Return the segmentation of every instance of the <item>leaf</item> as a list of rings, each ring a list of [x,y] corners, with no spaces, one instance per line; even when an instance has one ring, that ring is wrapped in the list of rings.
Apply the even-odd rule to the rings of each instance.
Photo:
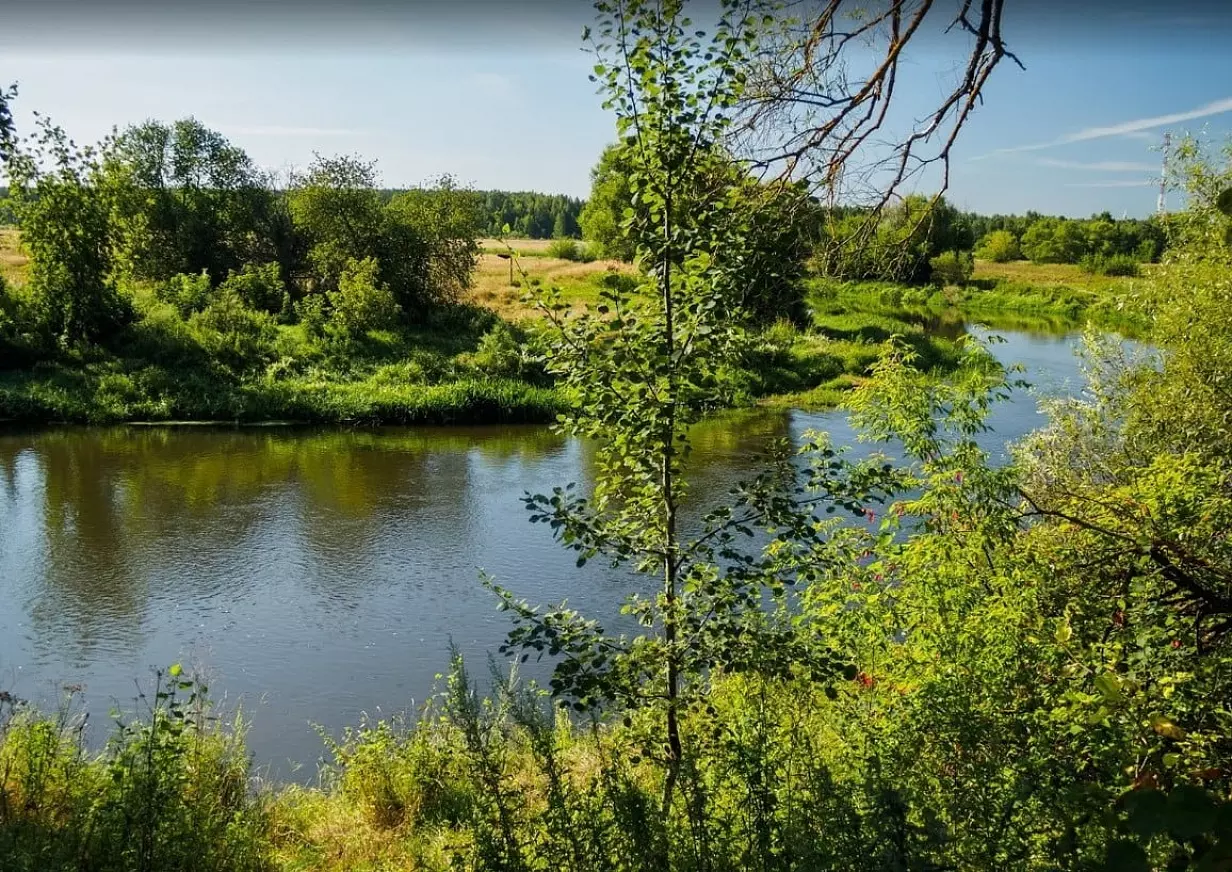
[[[1129,825],[1135,834],[1148,839],[1165,829],[1168,799],[1161,791],[1153,789],[1132,790],[1124,799],[1128,811]]]
[[[167,673],[173,678],[179,677],[182,673],[182,666],[178,662],[170,666]]]
[[[1182,740],[1187,734],[1185,730],[1174,723],[1171,719],[1164,715],[1159,713],[1155,713],[1149,716],[1149,722],[1153,730],[1158,734],[1167,738],[1175,740]]]
[[[1105,673],[1096,677],[1094,684],[1107,701],[1115,703],[1122,703],[1126,700],[1121,690],[1121,682],[1113,673]]]
[[[1213,797],[1205,790],[1190,785],[1182,784],[1173,789],[1168,797],[1167,818],[1167,829],[1177,839],[1188,840],[1213,831],[1216,824],[1218,810]]]

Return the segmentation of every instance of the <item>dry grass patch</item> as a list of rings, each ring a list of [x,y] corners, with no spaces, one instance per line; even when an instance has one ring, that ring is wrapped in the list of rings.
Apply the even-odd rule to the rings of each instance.
[[[977,260],[973,275],[974,279],[994,279],[1040,286],[1054,285],[1095,290],[1114,288],[1126,288],[1135,280],[1131,278],[1094,275],[1085,271],[1078,264],[1039,264],[1028,261],[1017,261],[1005,263]],[[1154,265],[1145,263],[1142,267],[1145,276],[1149,276]]]
[[[21,249],[19,231],[14,228],[0,228],[0,275],[6,281],[13,284],[24,284],[27,276],[29,259]]]
[[[629,274],[636,272],[631,265],[615,261],[597,261],[586,263],[543,257],[528,258],[515,263],[513,271],[514,284],[510,285],[510,261],[492,253],[481,254],[474,276],[474,283],[468,295],[468,301],[491,309],[503,318],[514,320],[538,315],[537,311],[521,299],[524,289],[524,283],[537,281],[543,286],[559,286],[566,298],[579,305],[591,305],[597,302],[603,275],[611,271]]]
[[[479,239],[480,250],[485,254],[506,253],[511,247],[519,257],[527,257],[542,256],[554,240],[548,239],[534,239],[512,238],[501,239],[493,238]]]
[[[385,828],[376,826],[358,809],[344,799],[314,790],[299,788],[290,788],[274,796],[268,808],[273,847],[273,859],[277,868],[302,872],[329,872],[363,869],[400,869],[411,870],[448,868],[449,849],[463,847],[457,834],[446,831],[419,833],[407,828]]]

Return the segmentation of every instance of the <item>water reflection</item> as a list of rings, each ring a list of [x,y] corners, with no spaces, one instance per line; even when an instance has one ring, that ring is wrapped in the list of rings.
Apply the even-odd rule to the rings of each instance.
[[[477,654],[493,648],[505,629],[491,597],[476,581],[481,567],[531,600],[561,600],[606,610],[636,582],[598,566],[579,573],[542,527],[528,525],[519,499],[525,490],[543,490],[572,480],[589,489],[593,450],[536,427],[387,430],[372,432],[137,428],[56,430],[0,436],[0,604],[0,669],[13,668],[25,694],[38,696],[41,679],[87,682],[96,703],[126,699],[148,666],[190,655],[210,664],[231,691],[271,693],[283,706],[298,696],[303,705],[257,716],[258,726],[281,720],[343,722],[374,701],[404,698],[391,685],[421,699],[442,666],[449,638]],[[731,416],[698,427],[694,493],[700,505],[717,501],[769,440],[789,436],[788,415],[763,413]],[[321,700],[341,707],[322,716]],[[363,690],[370,682],[383,685],[380,694]]]
[[[481,568],[531,602],[568,601],[583,611],[610,616],[627,593],[642,581],[593,563],[578,571],[573,555],[555,545],[542,525],[528,525],[519,497],[573,481],[588,490],[593,472],[593,448],[535,426],[344,432],[273,429],[72,429],[0,434],[0,688],[39,698],[54,681],[85,682],[94,711],[132,698],[134,678],[145,677],[150,666],[184,659],[209,665],[215,687],[255,708],[250,744],[259,761],[312,761],[321,751],[310,721],[334,730],[384,706],[400,708],[426,696],[444,663],[450,639],[476,659],[495,649],[508,625],[477,579]],[[754,459],[772,440],[797,439],[808,428],[827,429],[841,442],[853,438],[842,415],[752,411],[721,415],[696,427],[689,502],[700,510],[721,502],[732,485],[755,470]],[[1003,359],[1024,361],[1034,381],[1062,387],[1079,375],[1070,352],[1075,340],[1013,334],[996,351]],[[1023,395],[996,412],[997,440],[1016,437],[1038,425],[1034,399]]]

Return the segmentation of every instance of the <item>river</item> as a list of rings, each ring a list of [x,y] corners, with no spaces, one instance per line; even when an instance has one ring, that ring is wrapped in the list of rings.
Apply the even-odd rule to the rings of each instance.
[[[130,427],[0,432],[0,690],[50,705],[65,684],[81,685],[97,739],[110,708],[131,709],[139,686],[148,687],[152,667],[179,661],[200,671],[226,710],[241,704],[251,725],[247,743],[257,762],[283,777],[308,774],[324,750],[313,724],[337,734],[345,724],[407,709],[430,694],[447,661],[451,638],[479,671],[509,624],[479,580],[481,569],[531,602],[568,601],[581,610],[610,617],[636,581],[592,563],[579,571],[571,553],[554,544],[545,525],[529,525],[520,495],[591,477],[590,448],[539,427],[337,430]],[[768,440],[821,428],[845,443],[854,438],[842,414],[792,411],[727,414],[699,428],[691,478],[695,501],[717,500],[752,469],[750,459]],[[1075,335],[999,331],[998,358],[1023,365],[1036,393],[1071,393],[1081,385]],[[987,445],[996,450],[1040,425],[1036,397],[1021,391],[995,411]]]

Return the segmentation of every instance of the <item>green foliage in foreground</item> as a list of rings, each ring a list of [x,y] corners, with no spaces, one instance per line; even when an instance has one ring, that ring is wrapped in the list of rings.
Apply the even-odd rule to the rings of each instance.
[[[159,673],[145,703],[145,718],[117,719],[104,752],[95,755],[82,745],[82,723],[69,698],[57,717],[41,717],[2,695],[0,703],[0,863],[7,872],[101,872],[113,870],[199,870],[203,872],[234,872],[269,869],[268,825],[249,789],[248,763],[242,744],[242,721],[231,732],[219,729],[204,697],[205,688],[183,676],[178,665]]]

